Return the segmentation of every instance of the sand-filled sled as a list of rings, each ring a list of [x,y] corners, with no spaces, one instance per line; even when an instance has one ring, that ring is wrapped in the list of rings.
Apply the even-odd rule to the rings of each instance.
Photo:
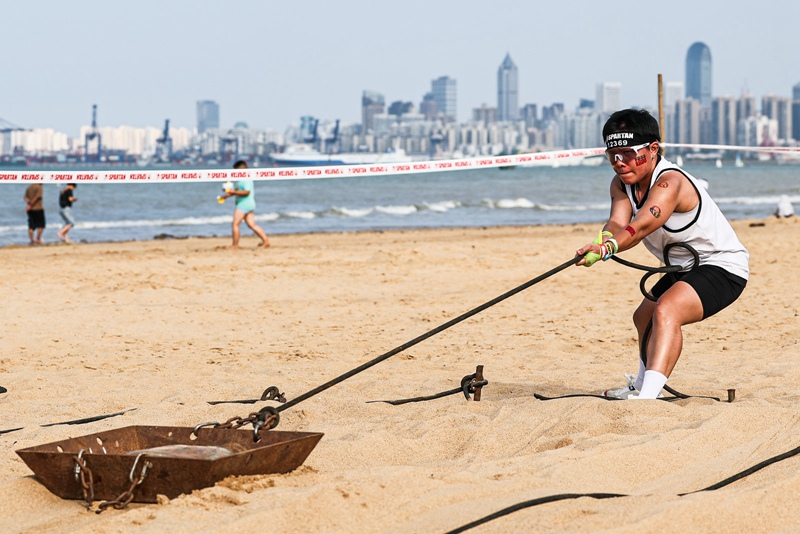
[[[159,494],[170,498],[212,485],[228,476],[289,473],[302,464],[322,437],[322,433],[270,431],[261,433],[258,442],[254,441],[252,431],[227,428],[204,428],[196,430],[190,427],[130,426],[22,449],[16,451],[45,487],[60,498],[85,500],[90,504],[95,500],[155,503]]]

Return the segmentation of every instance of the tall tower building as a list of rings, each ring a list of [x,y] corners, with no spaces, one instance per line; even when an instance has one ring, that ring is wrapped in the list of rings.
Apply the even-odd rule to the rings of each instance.
[[[694,99],[677,100],[675,108],[674,131],[674,142],[682,144],[698,144],[700,141],[700,105],[698,101]]]
[[[737,100],[731,96],[724,96],[720,97],[715,97],[712,102],[711,142],[715,144],[731,145],[735,145],[737,141]]]
[[[498,121],[498,112],[497,108],[482,104],[480,108],[473,108],[473,121],[483,123],[484,125],[488,125]]]
[[[525,126],[528,128],[535,128],[538,123],[538,108],[536,104],[527,104],[521,108],[521,120],[525,121]]]
[[[793,100],[792,103],[792,125],[793,139],[800,142],[800,83],[793,86],[792,95]]]
[[[433,93],[429,93],[431,92],[425,94],[419,108],[419,112],[424,116],[426,120],[430,120],[434,119],[438,116],[439,112],[438,107],[434,98]]]
[[[498,82],[497,86],[498,94],[498,121],[515,121],[519,119],[518,93],[518,74],[516,66],[510,57],[508,53],[498,69]]]
[[[621,84],[617,82],[605,82],[596,86],[595,110],[602,114],[610,114],[621,109]]]
[[[773,95],[764,95],[762,98],[762,106],[761,108],[762,114],[771,119],[776,120],[778,125],[777,138],[781,140],[788,140],[792,135],[792,99],[785,97],[780,97]]]
[[[684,83],[682,82],[671,81],[665,84],[664,95],[664,107],[668,112],[672,111],[677,101],[684,98]]]
[[[385,114],[385,103],[383,95],[374,91],[364,90],[362,96],[362,133],[366,134],[373,130],[374,130],[374,115]]]
[[[695,42],[688,50],[686,58],[686,73],[685,77],[686,89],[686,98],[692,98],[700,102],[700,106],[707,107],[711,106],[712,90],[712,62],[710,50],[708,46],[701,42]]]
[[[444,75],[432,81],[432,91],[433,99],[436,103],[437,108],[448,122],[456,122],[456,80]]]
[[[219,106],[215,101],[207,100],[197,101],[197,130],[200,135],[208,129],[219,129]]]
[[[737,101],[737,121],[745,120],[756,114],[757,110],[755,97],[752,96],[744,92]]]

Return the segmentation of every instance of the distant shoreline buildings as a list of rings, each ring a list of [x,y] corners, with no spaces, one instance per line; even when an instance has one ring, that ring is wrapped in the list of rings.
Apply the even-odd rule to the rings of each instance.
[[[231,128],[220,128],[220,104],[211,100],[197,101],[197,128],[170,128],[168,119],[163,129],[152,128],[83,126],[77,139],[51,129],[24,130],[0,120],[0,162],[57,163],[100,161],[108,163],[163,162],[192,164],[225,162],[240,157],[268,163],[271,154],[302,147],[320,154],[404,152],[419,159],[486,155],[601,146],[601,127],[610,114],[621,107],[622,84],[615,82],[597,82],[594,100],[582,99],[572,111],[562,103],[519,105],[518,68],[508,53],[497,68],[497,107],[483,104],[473,109],[471,118],[460,122],[457,113],[457,80],[445,75],[433,80],[418,106],[408,100],[388,103],[382,93],[366,89],[361,96],[361,122],[349,124],[307,116],[281,134],[274,131],[250,128],[240,121]],[[664,120],[665,142],[749,146],[797,146],[800,142],[800,82],[793,87],[791,96],[762,95],[759,109],[754,95],[712,95],[712,58],[709,46],[697,41],[687,50],[685,81],[666,81],[664,89]]]

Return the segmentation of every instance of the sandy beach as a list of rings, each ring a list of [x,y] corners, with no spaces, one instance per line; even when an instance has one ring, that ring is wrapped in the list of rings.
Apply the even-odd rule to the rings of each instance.
[[[276,385],[290,400],[565,262],[597,233],[596,225],[521,227],[271,236],[272,248],[257,251],[257,239],[245,231],[240,251],[228,251],[226,238],[1,248],[3,319],[0,377],[0,430],[21,429],[0,434],[0,532],[302,532],[413,533],[446,532],[520,502],[563,493],[620,493],[626,498],[563,500],[515,512],[475,528],[473,532],[792,532],[800,529],[796,495],[800,494],[800,455],[778,462],[719,490],[678,496],[713,485],[762,461],[800,446],[800,261],[800,222],[796,219],[735,220],[733,226],[751,254],[751,280],[742,298],[718,315],[685,329],[684,351],[668,384],[683,393],[727,398],[727,389],[736,389],[735,403],[696,398],[670,402],[613,402],[587,397],[542,401],[533,397],[596,392],[624,385],[623,373],[636,373],[636,338],[630,317],[638,302],[640,272],[609,261],[588,269],[572,267],[282,413],[278,430],[325,433],[303,465],[289,474],[230,477],[214,486],[172,499],[94,514],[78,500],[62,500],[43,487],[15,450],[131,425],[189,426],[246,415],[275,401],[210,405],[208,401],[258,398],[266,387]],[[397,406],[367,401],[416,397],[454,388],[481,363],[488,383],[478,403],[461,395]],[[128,410],[122,415],[80,425],[45,425]],[[643,246],[622,255],[637,263],[656,264]]]

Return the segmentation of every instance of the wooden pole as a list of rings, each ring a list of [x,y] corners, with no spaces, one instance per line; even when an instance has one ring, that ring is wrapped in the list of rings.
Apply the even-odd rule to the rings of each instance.
[[[658,73],[658,107],[659,125],[660,135],[662,143],[666,142],[664,130],[664,118],[663,87],[663,83],[662,74]],[[662,146],[662,154],[666,155],[666,153]]]

